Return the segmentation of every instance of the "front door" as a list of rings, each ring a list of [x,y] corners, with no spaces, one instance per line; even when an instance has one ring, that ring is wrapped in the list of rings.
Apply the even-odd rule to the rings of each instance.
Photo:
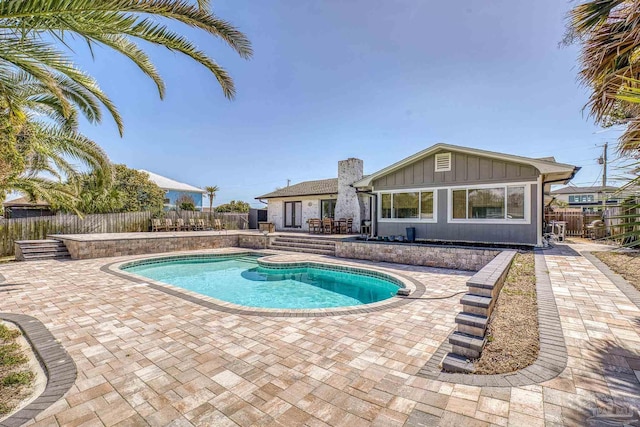
[[[284,228],[301,228],[302,224],[302,202],[285,202],[284,223]]]

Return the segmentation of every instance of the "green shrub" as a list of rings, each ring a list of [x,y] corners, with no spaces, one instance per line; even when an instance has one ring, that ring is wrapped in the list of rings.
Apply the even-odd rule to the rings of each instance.
[[[22,385],[26,385],[30,384],[33,380],[35,376],[33,372],[27,371],[22,371],[20,372],[14,372],[9,374],[3,378],[2,383],[5,386]]]

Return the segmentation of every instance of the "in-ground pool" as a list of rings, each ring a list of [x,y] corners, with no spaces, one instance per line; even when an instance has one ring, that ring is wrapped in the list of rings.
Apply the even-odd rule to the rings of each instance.
[[[288,268],[260,266],[257,261],[258,256],[239,255],[241,256],[190,257],[146,260],[133,262],[119,267],[125,271],[239,305],[264,308],[299,309],[306,309],[362,305],[380,301],[393,297],[401,286],[392,278],[376,272],[367,273],[333,266],[318,265]]]

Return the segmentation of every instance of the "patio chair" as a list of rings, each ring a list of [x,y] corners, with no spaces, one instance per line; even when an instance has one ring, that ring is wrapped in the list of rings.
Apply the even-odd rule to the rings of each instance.
[[[204,219],[198,219],[197,222],[197,226],[196,230],[205,230],[206,228],[205,224]]]
[[[188,229],[191,230],[195,231],[197,228],[196,222],[194,218],[189,218],[188,223]]]
[[[179,231],[186,230],[187,228],[183,219],[181,218],[177,218],[175,226],[177,231]]]
[[[335,222],[335,229],[334,231],[338,234],[346,234],[347,223],[347,219],[345,218],[341,218],[336,221]]]
[[[312,233],[320,233],[322,230],[322,224],[321,219],[317,218],[312,218],[311,220],[310,218],[308,222],[309,226],[309,232]]]
[[[214,219],[214,230],[221,231],[221,230],[225,230],[226,232],[226,227],[222,222],[220,219]]]
[[[165,227],[167,231],[173,231],[177,230],[177,226],[173,223],[172,219],[168,218],[166,218],[165,221]]]
[[[151,219],[152,231],[153,232],[165,231],[166,230],[166,226],[162,223],[161,219],[157,218],[153,218],[155,219]]]
[[[333,220],[332,222],[331,218],[324,218],[322,221],[322,230],[324,234],[331,234],[332,232],[333,224]]]
[[[348,218],[346,223],[345,230],[346,233],[353,233],[353,218]]]

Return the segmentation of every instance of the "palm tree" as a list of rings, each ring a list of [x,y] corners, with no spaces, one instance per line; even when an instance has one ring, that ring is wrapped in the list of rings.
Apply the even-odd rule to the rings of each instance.
[[[185,37],[166,26],[162,21],[173,21],[204,32],[222,40],[244,58],[249,58],[252,53],[250,42],[243,33],[208,10],[209,0],[198,0],[198,7],[179,0],[5,0],[0,2],[0,97],[4,97],[10,109],[14,88],[3,79],[19,70],[44,86],[60,106],[65,115],[71,114],[70,93],[64,91],[60,81],[65,80],[74,84],[76,91],[96,105],[104,106],[115,121],[121,135],[123,131],[123,122],[114,104],[100,89],[93,78],[75,67],[65,54],[46,40],[54,39],[66,46],[65,37],[76,37],[86,41],[93,54],[93,45],[105,45],[129,58],[156,84],[160,97],[164,96],[165,86],[156,68],[146,53],[136,42],[141,41],[165,47],[172,51],[182,53],[207,68],[216,78],[227,98],[232,99],[236,93],[233,81],[226,71]],[[99,114],[94,117],[97,122],[101,118]]]
[[[77,166],[71,162],[78,161],[99,176],[103,184],[108,185],[112,176],[111,167],[108,157],[98,145],[77,131],[77,110],[81,111],[89,121],[93,121],[99,108],[83,96],[82,92],[76,92],[74,83],[61,76],[59,86],[65,93],[69,93],[68,100],[73,107],[70,114],[65,113],[64,108],[46,86],[24,73],[8,73],[3,76],[5,82],[13,87],[10,97],[0,98],[0,199],[4,200],[8,191],[19,191],[28,195],[33,199],[39,198],[50,202],[53,206],[70,208],[76,195],[72,189],[62,183],[64,179],[73,179],[78,175]],[[43,173],[52,178],[43,178]]]
[[[640,59],[637,52],[640,47],[640,9],[633,0],[592,0],[577,6],[570,12],[573,33],[582,43],[580,77],[584,84],[590,87],[592,91],[587,107],[597,123],[607,123],[612,117],[621,119],[628,127],[619,140],[619,149],[623,154],[640,149],[640,99],[637,95],[640,85]]]
[[[209,213],[209,221],[211,221],[212,215],[212,211],[213,201],[216,195],[217,191],[219,191],[219,187],[215,185],[213,186],[206,186],[205,188],[209,201],[210,208]]]

